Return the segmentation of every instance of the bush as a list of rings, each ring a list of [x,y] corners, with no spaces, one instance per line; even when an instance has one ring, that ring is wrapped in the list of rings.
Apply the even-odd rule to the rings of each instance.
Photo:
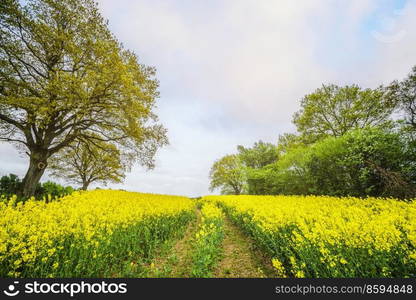
[[[9,174],[8,176],[6,175],[1,177],[0,180],[0,195],[2,195],[8,198],[13,195],[18,193],[21,187],[22,182],[21,181],[17,175],[13,174]]]
[[[61,197],[67,195],[71,194],[74,190],[71,186],[67,186],[65,187],[61,185],[51,181],[46,181],[48,182],[43,183],[41,187],[40,194],[38,198],[49,197],[49,194],[52,199],[53,199]]]
[[[75,190],[70,186],[65,187],[52,181],[48,181],[44,183],[38,183],[35,192],[35,198],[38,199],[49,199],[47,200],[58,198],[72,193]],[[22,187],[22,181],[16,174],[10,174],[0,177],[0,195],[6,198],[9,198],[13,195],[18,195]]]

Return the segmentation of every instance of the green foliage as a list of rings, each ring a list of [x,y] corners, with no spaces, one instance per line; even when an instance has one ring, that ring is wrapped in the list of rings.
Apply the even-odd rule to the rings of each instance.
[[[267,189],[265,186],[264,176],[264,172],[263,168],[277,161],[279,156],[277,146],[270,143],[266,143],[260,140],[260,141],[255,143],[253,147],[249,148],[239,145],[237,148],[238,152],[238,156],[240,160],[244,167],[247,185],[247,190],[248,194],[261,194],[265,193]]]
[[[134,53],[125,49],[109,30],[107,23],[100,14],[97,3],[93,0],[37,0],[20,2],[13,0],[5,0],[0,6],[0,139],[16,145],[31,158],[28,171],[23,181],[23,195],[28,196],[33,195],[37,184],[44,173],[49,158],[70,145],[77,139],[90,143],[99,142],[112,142],[122,152],[149,168],[154,167],[154,156],[157,149],[167,143],[166,131],[157,121],[157,117],[154,113],[155,102],[158,95],[158,82],[155,78],[155,69],[141,64]]]
[[[8,176],[2,176],[0,179],[0,195],[2,195],[8,198],[13,195],[17,193],[17,192],[21,187],[21,181],[17,175],[13,174],[9,174]]]
[[[271,186],[271,188],[268,194],[308,194],[308,186],[307,180],[309,179],[305,176],[307,171],[304,163],[306,159],[307,151],[307,146],[301,146],[293,149],[280,158],[280,160],[272,167],[271,171],[266,178],[266,182]]]
[[[48,181],[44,183],[38,183],[36,187],[35,194],[35,199],[45,199],[50,200],[71,194],[75,190],[70,186],[65,187],[52,181]],[[22,181],[18,176],[13,174],[9,174],[8,176],[2,176],[0,179],[0,195],[6,198],[9,198],[13,195],[18,195],[22,187]],[[23,200],[26,198],[20,197],[19,200]]]
[[[277,147],[278,155],[280,156],[286,153],[292,149],[305,145],[307,142],[301,138],[303,137],[293,133],[285,133],[280,135],[279,134]]]
[[[51,181],[47,181],[41,185],[41,191],[40,197],[49,197],[49,195],[52,199],[57,198],[67,195],[71,194],[75,191],[74,190],[71,186],[67,186],[65,187],[61,185]]]
[[[353,130],[340,137],[329,137],[309,146],[298,148],[287,153],[273,166],[272,171],[266,174],[264,181],[273,187],[268,191],[273,194],[305,194],[344,196],[389,196],[401,198],[407,198],[415,196],[415,175],[414,152],[413,157],[409,154],[414,148],[396,132],[373,128]]]
[[[49,161],[50,168],[52,169],[52,175],[66,180],[81,185],[83,190],[86,190],[91,183],[96,182],[100,182],[106,184],[109,182],[120,183],[124,178],[126,169],[129,163],[128,157],[124,159],[117,147],[112,144],[104,142],[98,142],[91,144],[77,142],[62,150]]]
[[[341,87],[332,84],[330,85],[324,85],[313,93],[305,96],[301,102],[301,109],[294,116],[293,121],[296,126],[299,133],[309,142],[313,142],[327,136],[341,136],[351,129],[362,128],[373,126],[379,126],[386,123],[397,104],[396,98],[388,97],[384,88],[373,89],[362,89],[356,85]]]
[[[263,195],[268,194],[285,194],[349,196],[365,197],[370,196],[395,197],[405,199],[416,197],[416,65],[410,75],[401,82],[395,81],[387,89],[381,86],[376,89],[363,89],[356,85],[340,87],[334,84],[324,85],[302,99],[301,108],[294,116],[293,121],[297,128],[298,133],[286,133],[279,136],[277,147],[263,142],[256,143],[253,148],[238,147],[238,156],[244,167],[244,184],[249,194]],[[399,108],[404,120],[393,120],[392,114]]]
[[[371,129],[354,131],[345,136],[345,141],[347,149],[347,156],[340,158],[340,165],[349,171],[350,177],[350,194],[362,196],[366,195],[375,196],[392,196],[401,198],[406,197],[410,197],[414,195],[414,188],[411,183],[414,178],[409,177],[404,167],[412,162],[406,150],[408,146],[403,140],[397,132],[383,131],[373,128]]]
[[[256,142],[252,148],[246,148],[240,145],[238,147],[237,145],[238,155],[241,161],[245,166],[250,168],[257,169],[261,168],[276,161],[278,157],[277,147],[270,143],[266,143],[260,140],[259,142]]]
[[[414,66],[411,73],[402,81],[395,81],[391,84],[389,88],[391,92],[391,97],[398,100],[400,108],[404,118],[405,122],[413,128],[413,130],[416,130],[416,66]]]
[[[244,167],[238,155],[227,155],[222,158],[216,161],[213,165],[210,171],[210,190],[212,191],[220,187],[222,194],[240,194],[244,190],[245,178],[245,174]]]
[[[248,194],[255,195],[261,195],[268,194],[271,189],[270,182],[265,179],[270,177],[270,173],[272,170],[272,165],[268,165],[264,167],[259,169],[254,169],[248,168],[246,169],[247,175],[247,190]]]

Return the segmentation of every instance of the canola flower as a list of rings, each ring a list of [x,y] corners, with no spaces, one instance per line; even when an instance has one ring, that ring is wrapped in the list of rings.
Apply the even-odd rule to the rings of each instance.
[[[223,207],[229,216],[253,237],[255,241],[273,257],[272,262],[279,277],[291,276],[297,277],[416,277],[416,202],[404,202],[393,199],[381,199],[373,198],[361,199],[350,197],[340,198],[324,196],[208,196],[203,199],[209,202],[217,202]]]
[[[222,209],[212,203],[206,203],[202,206],[201,211],[201,215],[203,224],[204,223],[222,222],[224,215]]]
[[[32,199],[24,203],[16,203],[15,197],[7,201],[0,202],[0,277],[75,277],[112,276],[117,268],[129,258],[140,259],[147,259],[157,245],[174,234],[194,217],[193,210],[194,205],[190,199],[184,197],[134,193],[130,192],[105,190],[98,190],[86,192],[76,192],[57,201],[49,203]]]
[[[195,235],[192,257],[192,262],[191,277],[211,277],[211,272],[214,266],[219,259],[220,254],[222,250],[221,245],[224,235],[223,227],[224,215],[221,209],[213,203],[203,203],[201,209],[201,222]]]

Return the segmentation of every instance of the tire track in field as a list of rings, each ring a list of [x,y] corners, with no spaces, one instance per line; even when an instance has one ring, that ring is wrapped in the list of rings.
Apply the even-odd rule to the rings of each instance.
[[[226,217],[224,225],[225,235],[222,246],[223,246],[223,253],[222,258],[218,263],[213,277],[218,278],[262,278],[266,277],[264,264],[258,259],[258,254],[253,249],[252,241],[236,226]]]
[[[225,235],[221,246],[222,250],[221,258],[215,265],[212,275],[213,278],[258,278],[273,277],[273,268],[271,264],[271,260],[255,247],[254,241],[248,236],[237,226],[231,222],[229,218],[225,215],[224,220],[224,231]],[[192,258],[193,243],[196,232],[201,222],[201,214],[199,209],[195,209],[196,219],[189,224],[182,238],[166,245],[147,267],[147,277],[154,278],[191,278]]]
[[[148,277],[167,278],[189,278],[190,276],[192,263],[190,254],[192,249],[192,240],[201,221],[201,217],[199,209],[195,209],[196,219],[190,223],[183,237],[175,242],[172,246],[164,249],[152,262],[148,268]]]

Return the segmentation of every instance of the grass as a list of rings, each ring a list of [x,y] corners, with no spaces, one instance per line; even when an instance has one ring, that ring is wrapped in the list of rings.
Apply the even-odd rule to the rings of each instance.
[[[234,225],[227,217],[224,223],[225,233],[225,237],[222,245],[223,249],[223,253],[222,258],[215,270],[213,278],[263,278],[272,274],[272,265],[267,263],[269,260],[253,246],[253,241],[243,234],[241,230]]]
[[[194,221],[190,223],[183,235],[178,239],[171,241],[164,246],[154,258],[151,263],[146,266],[147,273],[146,277],[155,278],[178,278],[189,277],[191,262],[192,259],[190,254],[192,247],[193,238],[201,221],[200,211],[196,208],[195,213],[196,217]]]

